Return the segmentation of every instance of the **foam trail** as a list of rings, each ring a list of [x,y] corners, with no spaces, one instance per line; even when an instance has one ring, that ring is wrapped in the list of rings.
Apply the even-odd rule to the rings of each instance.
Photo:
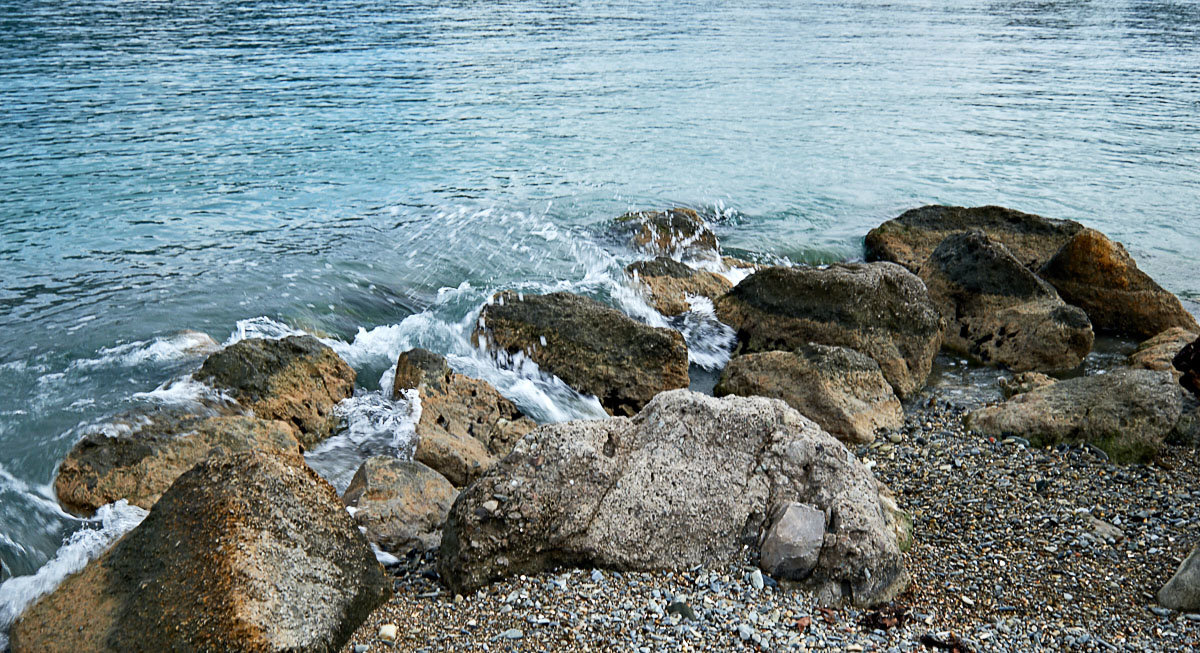
[[[201,357],[216,351],[219,346],[215,340],[206,334],[198,331],[186,330],[170,336],[156,338],[151,341],[138,341],[99,350],[97,358],[76,360],[68,367],[73,370],[86,370],[109,366],[135,367],[144,364],[156,364]]]

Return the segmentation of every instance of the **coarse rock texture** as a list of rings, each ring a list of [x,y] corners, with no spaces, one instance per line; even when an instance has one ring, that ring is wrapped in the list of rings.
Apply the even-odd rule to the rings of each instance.
[[[339,401],[352,396],[355,380],[355,371],[331,349],[312,336],[291,336],[277,340],[255,338],[239,341],[210,356],[195,375],[196,379],[226,392],[259,418],[284,420],[299,428],[301,444],[309,448],[332,434],[341,422],[333,409]]]
[[[660,392],[689,386],[687,347],[681,334],[671,329],[650,327],[633,320],[619,311],[589,298],[563,292],[541,295],[521,295],[511,290],[499,294],[482,311],[479,328],[473,334],[473,342],[510,355],[522,354],[578,391],[596,396],[610,415],[633,415]]]
[[[951,234],[939,244],[920,271],[931,298],[948,321],[943,342],[946,348],[989,365],[1002,366],[1017,372],[1033,370],[1064,371],[1077,367],[1091,350],[1094,340],[1092,327],[1084,311],[1064,303],[1052,287],[1026,268],[1000,243],[978,230]]]
[[[628,570],[683,568],[698,564],[723,564],[737,559],[744,545],[756,546],[773,508],[794,500],[814,505],[827,515],[828,527],[817,568],[803,582],[825,601],[869,605],[889,600],[908,583],[895,536],[888,527],[875,478],[844,446],[781,401],[761,398],[713,398],[683,390],[662,393],[635,418],[544,425],[524,438],[502,462],[458,496],[445,526],[438,571],[454,591],[467,593],[497,578],[535,572],[561,564]]]
[[[993,240],[1000,242],[1024,266],[1036,270],[1049,260],[1070,237],[1083,228],[1078,222],[1050,219],[997,206],[963,207],[933,205],[910,210],[870,231],[865,238],[866,261],[894,261],[917,273],[938,245],[949,235],[965,231],[980,230]]]
[[[789,352],[776,351],[741,355],[729,362],[713,392],[717,395],[760,396],[781,399],[843,442],[872,442],[879,428],[897,428],[904,422],[903,407],[875,361],[865,355],[851,349],[809,343]]]
[[[101,433],[88,434],[74,446],[59,466],[54,485],[60,503],[70,512],[90,517],[100,506],[126,498],[130,504],[149,509],[180,475],[208,456],[248,451],[273,451],[301,453],[295,427],[286,422],[243,416],[205,417],[159,413],[148,415],[129,415],[117,421],[129,427],[129,433],[112,436]]]
[[[441,527],[452,504],[458,493],[448,480],[426,465],[413,461],[403,461],[389,457],[371,457],[364,462],[352,479],[343,497],[344,505],[354,508],[353,516],[358,525],[364,528],[367,539],[389,553],[402,556],[413,550],[423,551],[437,548],[441,538]]]
[[[746,353],[778,350],[789,351],[811,342],[854,349],[874,359],[897,395],[904,399],[923,386],[942,341],[941,319],[921,280],[897,264],[887,263],[837,264],[826,267],[772,267],[755,272],[714,304],[719,319],[736,330],[740,351]]]
[[[142,523],[101,556],[26,611],[11,630],[13,652],[167,651],[172,650],[238,651],[337,651],[367,614],[391,595],[391,584],[331,486],[310,470],[298,454],[248,452],[207,459],[181,476],[162,497]]]
[[[1157,596],[1160,604],[1170,609],[1188,612],[1200,612],[1200,547],[1196,547],[1191,553],[1168,582],[1162,587]]]
[[[1146,274],[1140,270],[1121,244],[1112,241],[1096,230],[1086,229],[1074,235],[1039,271],[1040,276],[1053,285],[1064,300],[1085,310],[1097,332],[1148,338],[1173,327],[1180,327],[1193,331],[1200,331],[1195,318],[1185,310],[1177,297],[1160,286]]]
[[[671,316],[681,314],[689,310],[688,297],[705,297],[715,300],[733,287],[731,283],[722,276],[706,270],[696,270],[678,261],[665,257],[659,257],[651,261],[638,261],[626,267],[626,272],[644,287],[651,305],[663,315]]]
[[[1021,372],[1009,377],[1002,377],[997,381],[1002,393],[1006,399],[1014,396],[1056,383],[1057,379],[1038,372]]]
[[[1183,373],[1176,369],[1172,363],[1173,359],[1185,346],[1194,341],[1200,336],[1196,331],[1186,329],[1182,327],[1172,327],[1140,343],[1134,352],[1128,356],[1127,362],[1130,367],[1136,368],[1170,372],[1178,380]]]
[[[816,568],[823,545],[826,522],[825,512],[807,504],[790,502],[776,509],[777,515],[766,532],[761,547],[760,568],[775,579],[804,579]]]
[[[406,389],[417,389],[422,412],[415,428],[417,439],[414,458],[437,471],[457,487],[466,486],[510,451],[514,443],[537,425],[523,415],[517,407],[486,382],[453,372],[443,356],[418,348],[403,353],[398,357],[393,392],[394,398],[399,399]]]
[[[716,236],[695,211],[687,208],[676,208],[665,211],[640,211],[628,213],[615,219],[618,230],[629,234],[631,245],[635,248],[652,255],[679,256],[693,254],[715,254],[719,247]]]
[[[968,417],[968,426],[981,433],[997,437],[1020,436],[1039,446],[1063,443],[1088,443],[1101,449],[1118,462],[1141,461],[1149,459],[1158,451],[1181,415],[1182,400],[1170,373],[1147,370],[1117,369],[1107,373],[1068,379],[1014,396],[1004,403],[979,409]]]
[[[1180,373],[1179,382],[1182,386],[1192,392],[1195,396],[1200,397],[1200,338],[1186,344],[1172,359],[1172,366]]]

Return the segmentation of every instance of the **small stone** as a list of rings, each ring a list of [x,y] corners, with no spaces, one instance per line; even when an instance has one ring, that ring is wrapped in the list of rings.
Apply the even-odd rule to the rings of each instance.
[[[356,644],[353,649],[354,653],[367,653],[369,650],[369,646],[364,644]]]
[[[495,513],[499,507],[499,504],[495,499],[486,501],[482,504],[482,508],[483,508],[490,513]]]
[[[754,634],[753,629],[746,624],[740,624],[737,628],[738,634],[740,638],[744,641],[749,641]]]
[[[757,590],[763,589],[764,585],[762,572],[758,569],[754,569],[750,575],[750,582],[753,588]]]
[[[667,611],[670,614],[676,615],[694,621],[698,620],[697,616],[693,609],[687,603],[680,601],[675,601],[668,606]]]
[[[888,436],[889,441],[895,444],[900,444],[903,440],[903,436],[898,433],[893,433]]]
[[[523,638],[523,631],[515,628],[504,631],[497,636],[498,639],[503,639],[514,640]]]
[[[397,625],[393,624],[386,624],[380,627],[378,634],[378,638],[387,642],[395,642],[398,634]]]
[[[604,577],[602,572],[598,569],[592,571],[590,577],[592,581],[598,583],[603,581]]]

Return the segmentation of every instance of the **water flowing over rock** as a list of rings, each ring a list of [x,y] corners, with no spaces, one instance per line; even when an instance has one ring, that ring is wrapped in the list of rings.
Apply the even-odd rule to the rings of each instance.
[[[331,349],[310,336],[293,336],[277,340],[253,338],[237,342],[210,356],[195,375],[196,379],[225,391],[260,418],[284,420],[293,424],[300,430],[300,443],[309,448],[332,434],[341,422],[333,410],[338,402],[352,395],[355,381],[355,371]]]
[[[651,261],[638,261],[626,267],[626,272],[646,289],[650,304],[663,315],[672,316],[686,312],[690,308],[686,297],[693,296],[705,297],[715,300],[733,287],[731,283],[723,277],[706,270],[695,270],[682,263],[666,257],[659,257]]]
[[[473,335],[474,342],[510,356],[525,356],[578,391],[594,395],[611,415],[633,415],[661,391],[687,387],[689,383],[687,349],[683,338],[677,331],[644,325],[616,310],[591,299],[564,292],[541,295],[522,295],[512,290],[497,295],[480,316],[480,326]]]
[[[444,477],[424,464],[387,457],[372,457],[365,461],[351,481],[343,497],[346,506],[354,508],[354,520],[366,530],[365,537],[385,551],[400,556],[413,550],[422,551],[435,549],[440,542],[442,525],[451,506],[458,493]]]
[[[1173,360],[1186,346],[1196,340],[1200,334],[1193,330],[1186,329],[1182,327],[1174,327],[1163,331],[1153,337],[1141,342],[1133,353],[1128,356],[1127,363],[1130,367],[1136,368],[1170,372],[1177,380],[1182,376],[1182,372],[1174,367]]]
[[[680,256],[692,254],[715,254],[719,246],[715,235],[693,209],[676,208],[665,211],[640,211],[628,213],[614,220],[618,229],[628,234],[633,247],[651,255]]]
[[[11,629],[13,653],[198,650],[213,651],[338,651],[366,615],[390,596],[391,583],[330,485],[310,470],[299,455],[250,452],[208,459],[181,476],[161,498],[143,522],[105,553],[25,612]]]
[[[1097,332],[1149,338],[1169,328],[1180,327],[1194,331],[1200,331],[1195,318],[1186,311],[1177,297],[1160,286],[1140,270],[1121,244],[1112,241],[1098,231],[1086,229],[1074,235],[1041,269],[1039,274],[1056,288],[1064,300],[1085,310]]]
[[[713,392],[717,395],[761,396],[781,399],[843,442],[872,443],[879,428],[900,428],[905,420],[902,407],[875,360],[849,348],[807,344],[791,352],[776,351],[742,355],[730,361]]]
[[[1200,611],[1200,547],[1196,547],[1184,561],[1173,576],[1158,593],[1157,597],[1160,604],[1165,607],[1184,612],[1195,612]]]
[[[878,482],[846,447],[781,401],[762,398],[714,398],[683,390],[661,393],[636,417],[544,425],[524,438],[504,460],[459,495],[447,519],[437,568],[452,590],[464,594],[492,580],[515,574],[532,573],[558,565],[593,565],[622,571],[727,564],[739,558],[744,544],[756,548],[775,509],[790,502],[808,503],[826,515],[826,525],[817,566],[801,582],[825,601],[870,605],[889,600],[908,583],[897,540],[885,511]]]
[[[874,359],[898,396],[905,398],[924,386],[942,339],[941,319],[921,280],[897,264],[888,263],[837,264],[826,267],[765,268],[753,274],[716,302],[717,317],[736,330],[741,352],[747,353],[778,350],[789,351],[812,342],[854,349]]]
[[[968,426],[978,432],[997,437],[1020,436],[1039,446],[1063,443],[1089,443],[1103,450],[1116,462],[1144,461],[1158,451],[1182,414],[1182,397],[1169,373],[1147,370],[1117,369],[1104,374],[1073,378],[1018,394],[1002,404],[981,408],[967,417]]]
[[[991,239],[980,230],[951,234],[939,244],[921,270],[921,276],[932,298],[948,321],[944,341],[948,349],[992,365],[1003,366],[1017,372],[1030,370],[1063,371],[1077,367],[1091,350],[1094,340],[1092,328],[1084,311],[1064,303],[1052,287],[1025,267],[999,242]]]
[[[180,475],[209,456],[247,451],[273,451],[297,453],[301,451],[295,427],[286,422],[241,416],[197,417],[161,413],[150,415],[130,415],[117,421],[129,425],[130,433],[114,436],[92,432],[73,447],[59,467],[54,484],[56,493],[64,508],[76,514],[90,515],[101,506],[125,498],[130,504],[149,509]]]
[[[517,407],[486,382],[453,372],[443,356],[418,348],[399,354],[392,395],[398,399],[406,389],[418,389],[422,413],[415,428],[417,440],[414,458],[432,468],[458,487],[467,485],[509,451],[517,440],[537,425],[523,415]]]

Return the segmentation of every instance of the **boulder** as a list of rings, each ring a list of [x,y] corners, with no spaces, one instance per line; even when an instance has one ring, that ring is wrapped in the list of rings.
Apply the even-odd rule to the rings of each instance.
[[[714,300],[732,288],[732,284],[722,276],[706,270],[696,270],[678,261],[665,257],[659,257],[651,261],[638,261],[626,267],[625,272],[644,287],[650,304],[659,312],[667,316],[679,315],[689,310],[688,297],[706,297]]]
[[[760,568],[773,579],[806,579],[817,566],[826,531],[826,517],[824,512],[808,504],[790,502],[777,509],[778,515],[764,535],[760,556]]]
[[[652,255],[680,256],[694,254],[716,253],[719,246],[716,236],[694,210],[685,208],[676,208],[665,211],[635,211],[618,217],[615,221],[618,230],[628,235],[632,246],[639,250]]]
[[[390,596],[391,583],[331,486],[312,471],[297,454],[248,452],[210,458],[180,476],[139,525],[98,558],[29,608],[11,628],[13,653],[28,651],[81,653],[95,651],[338,651],[370,612]]]
[[[1017,372],[1030,370],[1063,371],[1077,367],[1091,350],[1095,338],[1085,311],[1064,303],[1052,287],[1022,265],[1000,242],[991,239],[980,230],[950,234],[934,251],[921,269],[921,276],[932,298],[948,322],[944,339],[946,348],[990,365],[1002,366]]]
[[[736,330],[740,352],[748,353],[777,350],[790,351],[810,342],[852,348],[874,359],[897,395],[904,399],[923,387],[942,339],[940,316],[920,279],[893,263],[865,264],[837,264],[826,267],[772,267],[755,272],[715,303],[718,318]]]
[[[874,360],[852,349],[807,343],[792,352],[775,351],[743,355],[730,360],[714,390],[715,395],[761,396],[781,399],[843,442],[872,443],[879,428],[901,428],[905,420],[902,406]]]
[[[1200,398],[1200,338],[1185,345],[1172,359],[1172,365],[1180,374],[1179,383],[1196,396]]]
[[[518,408],[486,382],[453,372],[443,357],[423,349],[415,349],[399,354],[392,395],[398,399],[406,389],[417,389],[422,412],[415,428],[417,439],[414,458],[437,471],[458,487],[467,485],[509,451],[517,440],[537,425],[523,415]]]
[[[889,600],[907,585],[908,577],[875,477],[846,447],[778,399],[730,397],[718,399],[681,389],[660,394],[635,417],[542,425],[519,442],[511,454],[459,495],[446,522],[437,569],[452,591],[465,594],[490,581],[511,575],[533,573],[560,565],[591,565],[619,570],[680,569],[698,565],[729,565],[741,559],[744,545],[757,548],[770,515],[790,502],[806,503],[821,511],[827,520],[817,565],[800,583],[817,592],[821,601],[871,605]]]
[[[339,401],[352,396],[356,373],[334,351],[311,336],[290,336],[277,340],[256,338],[243,340],[231,345],[207,358],[195,378],[225,392],[260,418],[288,421],[300,429],[300,443],[308,448],[329,436],[339,427],[340,419],[333,410]]]
[[[117,420],[113,432],[126,431],[118,435],[88,434],[74,446],[60,465],[55,480],[55,491],[65,510],[89,517],[101,506],[120,499],[149,510],[180,475],[209,456],[247,451],[273,451],[299,453],[301,449],[295,427],[286,422],[243,416],[205,417],[159,413],[151,415],[127,415]]]
[[[367,539],[385,551],[399,556],[414,550],[423,551],[436,549],[441,540],[441,527],[452,504],[458,493],[444,477],[424,464],[387,457],[373,457],[366,460],[356,473],[343,496],[343,504],[354,509],[354,520],[364,529]]]
[[[1039,274],[1056,288],[1064,300],[1085,310],[1097,332],[1148,338],[1173,327],[1180,327],[1193,331],[1200,331],[1195,318],[1185,310],[1177,297],[1160,286],[1140,270],[1121,244],[1112,241],[1098,231],[1086,229],[1075,234],[1040,270]]]
[[[526,295],[508,291],[498,294],[483,310],[473,340],[477,346],[485,346],[509,356],[522,355],[578,391],[596,396],[610,415],[633,415],[660,391],[689,386],[687,347],[681,334],[671,329],[650,327],[592,299],[564,292],[542,295]]]
[[[1200,611],[1200,547],[1196,547],[1180,566],[1174,575],[1158,593],[1157,597],[1160,604],[1165,607],[1183,612],[1193,613]]]
[[[1021,372],[1014,375],[1010,378],[999,378],[998,384],[1005,399],[1010,398],[1016,395],[1054,384],[1057,380],[1047,375],[1037,372]]]
[[[1177,380],[1182,376],[1182,372],[1176,369],[1172,362],[1175,356],[1189,344],[1196,340],[1200,333],[1180,327],[1172,327],[1140,343],[1134,352],[1127,357],[1127,364],[1131,367],[1138,369],[1146,369],[1171,372]]]
[[[967,426],[980,433],[997,437],[1020,436],[1039,446],[1063,443],[1089,443],[1105,451],[1115,462],[1145,461],[1157,452],[1181,415],[1182,400],[1169,373],[1147,370],[1117,369],[1107,373],[1069,379],[1016,395],[1004,403],[979,409],[968,415]]]

